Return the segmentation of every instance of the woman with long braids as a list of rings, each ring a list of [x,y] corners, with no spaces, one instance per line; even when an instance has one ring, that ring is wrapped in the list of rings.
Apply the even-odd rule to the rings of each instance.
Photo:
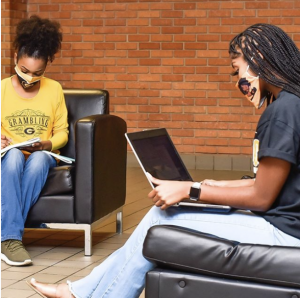
[[[56,159],[41,150],[54,151],[58,153],[57,149],[62,147],[68,142],[68,134],[67,111],[61,85],[57,82],[44,77],[47,65],[54,60],[54,56],[60,48],[62,39],[59,23],[46,19],[42,19],[37,16],[32,16],[31,18],[23,20],[17,25],[16,36],[13,44],[15,49],[14,59],[16,75],[2,80],[1,85],[1,150],[9,145],[26,141],[38,137],[42,140],[20,150],[15,148],[9,150],[1,159],[1,259],[11,266],[31,265],[32,261],[22,242],[25,221],[30,208],[35,204],[46,181],[49,169],[56,166]]]
[[[147,195],[155,205],[147,214],[122,248],[116,251],[84,278],[71,283],[55,285],[39,283],[32,278],[31,286],[44,297],[59,298],[68,297],[85,298],[89,297],[138,298],[144,286],[146,272],[152,269],[154,265],[146,260],[142,254],[143,242],[149,228],[155,225],[167,224],[185,227],[240,242],[271,245],[300,246],[300,78],[300,52],[285,32],[272,25],[258,24],[250,27],[231,41],[229,51],[231,57],[234,74],[238,77],[236,86],[238,90],[242,82],[249,81],[249,90],[242,93],[257,108],[263,105],[266,98],[270,103],[262,115],[258,124],[255,138],[260,147],[258,153],[259,165],[255,179],[224,181],[205,180],[201,183],[166,181],[151,178],[153,183],[158,186]],[[232,206],[238,210],[230,214],[217,214],[201,212],[196,208],[174,208],[170,206],[189,196],[191,187],[198,189],[198,197],[205,202]]]

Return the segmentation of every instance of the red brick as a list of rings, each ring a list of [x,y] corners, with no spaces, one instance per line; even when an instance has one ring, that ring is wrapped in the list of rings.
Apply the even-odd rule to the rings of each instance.
[[[219,115],[218,117],[219,121],[230,122],[240,122],[241,120],[241,116],[239,115]]]
[[[147,89],[149,84],[148,82],[127,82],[127,88],[130,89]]]
[[[82,4],[82,6],[81,6],[83,11],[99,11],[103,10],[103,4],[98,4],[94,3],[92,4]]]
[[[139,11],[138,13],[138,17],[141,18],[159,18],[160,16],[160,12],[158,11]]]
[[[149,121],[166,121],[170,120],[170,115],[168,114],[149,114]]]
[[[170,3],[151,3],[150,5],[150,9],[153,10],[171,10],[172,8],[172,4]]]
[[[179,58],[187,57],[192,58],[196,56],[196,51],[190,50],[176,51],[175,49],[174,53],[174,57]]]
[[[182,18],[183,16],[183,12],[181,11],[162,11],[161,13],[161,17],[164,18]]]
[[[152,82],[156,81],[156,82],[160,81],[160,75],[156,74],[140,74],[139,76],[139,80],[143,82],[144,81]]]
[[[116,50],[107,50],[105,51],[106,57],[125,57],[127,56],[127,52],[123,50],[124,51]]]
[[[212,139],[206,138],[205,143],[206,145],[211,146],[224,146],[228,145],[228,140],[226,139]]]
[[[251,140],[243,139],[230,139],[229,141],[229,145],[236,146],[241,147],[239,146],[246,147],[250,147],[252,145],[252,141]]]
[[[143,113],[159,113],[159,106],[152,106],[146,105],[148,106],[139,106],[138,111],[138,112]]]
[[[127,66],[132,65],[130,66],[134,65],[138,65],[138,59],[130,58],[127,59],[123,58],[121,59],[117,59],[117,65],[123,65]]]
[[[183,75],[162,75],[162,81],[170,82],[173,81],[178,81],[182,82],[183,80]]]
[[[195,67],[175,67],[173,68],[174,74],[194,74],[195,72]]]
[[[186,10],[184,13],[184,17],[189,18],[196,18],[207,17],[207,11],[203,10],[190,10],[192,11]]]
[[[277,17],[282,15],[281,12],[281,10],[271,9],[267,9],[269,10],[259,10],[258,12],[258,16],[261,17]],[[299,15],[300,17],[300,12]],[[283,12],[284,14],[284,11]]]
[[[171,85],[172,87],[171,83],[165,83],[153,82],[155,83],[151,83],[150,86],[151,89],[166,90],[167,90],[171,89]]]
[[[114,12],[110,12],[98,11],[94,11],[94,17],[97,19],[105,19],[114,18]]]
[[[132,66],[127,68],[129,74],[130,73],[134,73],[138,74],[143,73],[147,73],[149,72],[149,68],[147,67],[143,67],[137,66],[139,67]]]
[[[131,51],[128,53],[128,57],[131,58],[150,58],[150,51]]]
[[[134,20],[128,20],[127,25],[130,26],[148,26],[149,24],[149,20],[147,19],[138,19]]]
[[[209,130],[196,130],[195,133],[195,137],[217,137],[217,131]]]
[[[137,75],[130,75],[118,74],[120,75],[116,75],[117,82],[118,81],[136,81],[137,79]]]
[[[123,50],[121,49],[128,50],[136,50],[138,46],[137,47],[137,43],[116,43],[116,49],[119,50]]]
[[[163,19],[159,18],[161,19],[152,19],[151,22],[151,26],[172,26],[173,22],[172,24],[172,20],[168,19]]]
[[[150,66],[150,65],[154,66],[154,65],[158,66],[161,65],[161,59],[140,59],[140,65],[142,66],[146,66],[146,65]]]
[[[183,112],[183,108],[179,106],[162,106],[161,109],[161,113],[181,113]]]
[[[173,42],[171,43],[162,43],[162,50],[182,50],[183,48],[183,43],[177,43]]]
[[[173,57],[173,51],[162,50],[158,51],[152,50],[151,52],[151,56],[154,58],[169,58]]]
[[[75,81],[91,81],[93,78],[93,74],[75,74],[77,73],[73,74],[72,79]]]
[[[233,155],[236,154],[240,154],[240,148],[232,147],[218,147],[217,149],[217,153],[224,154],[229,154]]]
[[[115,59],[111,58],[110,59],[104,58],[98,58],[94,59],[95,66],[96,65],[115,65],[116,63]]]
[[[128,41],[131,42],[136,42],[134,41],[141,42],[148,42],[149,40],[149,36],[145,35],[129,35],[128,37]]]
[[[194,131],[192,130],[184,130],[180,129],[180,130],[177,129],[172,131],[172,138],[176,136],[185,137],[193,137],[194,135]],[[172,120],[175,121],[186,121],[184,117],[186,115],[173,115]],[[191,144],[192,144],[193,141],[191,140],[197,141],[193,138],[187,138],[192,142],[188,142]],[[192,117],[190,120],[186,120],[189,121],[193,121]],[[179,116],[179,119],[177,119],[177,117],[174,116]],[[183,140],[188,140],[185,138],[183,138]],[[189,144],[186,141],[185,144]],[[189,116],[191,116],[190,114]]]
[[[162,90],[161,92],[161,96],[164,97],[182,97],[183,92],[180,90]],[[183,99],[182,102],[184,101]]]
[[[159,91],[155,90],[140,90],[139,92],[139,96],[142,97],[158,97],[159,95]]]
[[[196,4],[194,3],[175,3],[174,5],[174,9],[177,10],[195,10],[196,8]]]
[[[149,4],[147,3],[136,3],[132,4],[128,4],[128,9],[129,11],[134,10],[149,10]],[[113,0],[114,3],[115,0]],[[127,2],[126,0],[124,1]],[[137,2],[136,0],[135,2]]]
[[[174,21],[174,25],[177,26],[196,26],[196,19],[175,19]]]
[[[173,41],[173,36],[171,35],[155,35],[151,36],[151,41],[156,42],[169,42]],[[182,49],[182,46],[181,47]]]
[[[40,5],[39,8],[41,12],[45,11],[49,12],[50,11],[58,11],[59,9],[59,5]]]
[[[164,34],[182,34],[184,32],[183,27],[162,27],[161,31],[163,35]]]
[[[194,42],[196,43],[185,43],[185,50],[194,50],[192,49],[198,50],[196,49],[201,50],[206,50],[207,48],[207,44],[205,43],[198,43]]]
[[[172,101],[170,98],[154,98],[152,99],[151,97],[150,102],[149,104],[151,105],[155,104],[153,105],[169,105],[167,106],[171,105]]]
[[[112,4],[106,4],[105,6],[105,10],[108,11],[125,11],[126,9],[126,4],[116,3]],[[97,10],[99,9],[94,9]]]
[[[136,34],[137,32],[137,28],[131,27],[116,27],[114,30],[116,34]]]

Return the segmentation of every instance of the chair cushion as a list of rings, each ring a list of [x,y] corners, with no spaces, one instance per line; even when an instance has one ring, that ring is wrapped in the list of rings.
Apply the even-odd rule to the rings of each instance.
[[[40,196],[47,196],[60,195],[69,194],[74,192],[74,185],[73,181],[74,181],[75,166],[59,166],[49,170],[49,172],[46,183],[43,188],[41,193]]]
[[[162,226],[151,227],[144,242],[143,255],[150,261],[161,267],[201,274],[228,278],[245,280],[278,285],[300,287],[300,248],[294,247],[272,246],[264,245],[244,244],[224,239],[211,235],[188,229],[175,226]]]

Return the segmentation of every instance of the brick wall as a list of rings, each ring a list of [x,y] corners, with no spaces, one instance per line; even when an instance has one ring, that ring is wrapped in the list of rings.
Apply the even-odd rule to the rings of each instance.
[[[111,112],[126,119],[130,131],[152,128],[167,127],[180,153],[197,155],[201,153],[220,154],[247,155],[251,154],[251,141],[260,112],[255,111],[234,88],[235,79],[230,76],[231,69],[227,51],[229,40],[249,25],[260,22],[266,22],[278,25],[282,28],[300,45],[300,0],[280,1],[276,0],[262,1],[235,1],[133,0],[27,0],[27,15],[35,14],[58,20],[63,26],[64,38],[62,50],[48,71],[47,76],[57,80],[66,88],[100,88],[107,89],[111,96]],[[5,53],[2,59],[2,77],[10,75],[8,64],[9,43],[11,36],[10,28],[24,13],[24,1],[17,1],[13,4],[7,0],[2,2],[3,37],[5,42],[1,45]]]
[[[1,0],[1,75],[2,79],[8,76],[13,73],[14,63],[13,55],[14,51],[12,49],[12,40],[14,39],[15,29],[16,24],[22,19],[27,16],[27,0]]]

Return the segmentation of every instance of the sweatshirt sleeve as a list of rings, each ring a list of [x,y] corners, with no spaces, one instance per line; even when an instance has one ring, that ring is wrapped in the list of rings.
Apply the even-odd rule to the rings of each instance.
[[[58,91],[58,100],[55,112],[53,129],[52,138],[51,136],[50,140],[52,143],[52,151],[56,150],[63,147],[67,144],[68,140],[68,131],[67,110],[64,95],[61,86],[60,87]]]

